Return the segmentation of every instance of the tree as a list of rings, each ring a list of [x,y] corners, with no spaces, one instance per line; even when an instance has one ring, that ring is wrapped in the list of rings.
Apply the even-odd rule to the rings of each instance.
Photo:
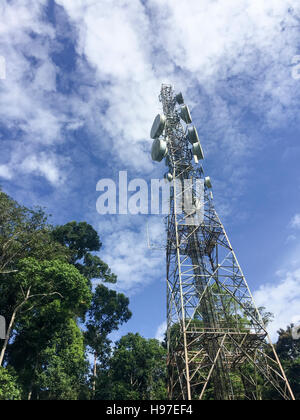
[[[0,367],[2,364],[7,347],[18,313],[21,313],[29,323],[32,316],[37,316],[40,308],[42,311],[44,306],[54,301],[57,312],[63,311],[66,315],[79,316],[83,316],[89,306],[91,298],[91,293],[86,280],[78,271],[75,267],[59,260],[47,261],[39,261],[30,257],[19,261],[17,273],[9,278],[9,284],[0,284],[0,292],[2,287],[3,293],[14,294],[11,304],[11,314],[6,336],[0,356]]]
[[[85,378],[88,371],[88,364],[85,358],[85,353],[84,338],[82,333],[76,323],[73,319],[69,319],[55,333],[49,344],[39,355],[39,365],[37,371],[34,387],[35,391],[34,399],[38,398],[44,400],[77,400],[80,396],[81,391],[85,383]]]
[[[292,328],[295,326],[292,324],[285,329],[287,330],[280,329],[278,332],[279,336],[275,347],[278,355],[283,365],[285,372],[295,396],[296,400],[300,400],[300,340],[293,339],[292,334]]]
[[[20,387],[17,382],[17,378],[15,373],[12,369],[8,369],[1,367],[0,368],[0,401],[3,400],[20,400],[21,398],[21,392]]]
[[[94,251],[99,251],[102,245],[98,233],[93,228],[93,227],[85,222],[78,223],[74,221],[61,226],[57,226],[52,233],[54,240],[67,247],[70,252],[70,263],[74,265],[87,279],[100,279],[105,282],[115,283],[117,279],[115,274],[113,274],[107,264],[105,263],[96,255],[90,253]]]
[[[128,308],[129,300],[124,294],[109,289],[103,285],[98,285],[93,296],[92,303],[88,314],[89,320],[86,325],[87,330],[85,334],[87,345],[92,349],[94,357],[93,376],[93,393],[95,391],[97,372],[97,363],[98,359],[102,359],[107,352],[109,344],[108,336],[112,331],[117,329],[119,325],[129,320],[132,314]]]
[[[18,261],[23,258],[31,256],[40,260],[52,258],[57,258],[66,259],[66,251],[61,245],[54,241],[51,235],[51,228],[47,223],[47,217],[42,209],[38,208],[32,210],[20,205],[0,190],[0,282],[4,275],[16,272]]]
[[[86,345],[93,351],[95,358],[93,374],[93,384],[97,375],[97,362],[102,370],[108,366],[111,353],[111,342],[107,335],[132,316],[128,308],[129,300],[124,296],[101,285],[96,288],[92,305],[92,279],[98,279],[104,282],[115,283],[117,279],[108,266],[96,254],[102,246],[98,233],[86,222],[70,222],[63,226],[54,227],[48,224],[48,217],[41,208],[29,209],[20,205],[0,190],[0,303],[1,313],[6,319],[8,323],[6,338],[0,354],[0,365],[5,365],[0,372],[0,378],[5,378],[5,389],[0,396],[4,399],[69,399],[88,398],[89,393]],[[84,323],[86,312],[90,308],[85,334],[77,324],[80,317]]]
[[[9,363],[18,371],[19,379],[22,384],[24,399],[43,400],[75,400],[79,399],[86,382],[86,376],[88,372],[88,363],[85,357],[84,337],[82,332],[74,319],[70,318],[59,324],[55,323],[55,329],[48,331],[43,329],[40,337],[37,333],[37,329],[23,331],[12,345],[9,355]],[[22,350],[22,345],[24,345],[24,353]]]
[[[97,380],[96,395],[96,399],[144,400],[167,399],[166,382],[166,350],[157,339],[146,339],[138,334],[129,333],[121,338],[116,344],[112,357],[109,363],[109,369],[102,371]]]

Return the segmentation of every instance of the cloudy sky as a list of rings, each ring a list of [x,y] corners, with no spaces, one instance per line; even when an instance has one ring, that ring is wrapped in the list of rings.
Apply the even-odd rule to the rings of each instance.
[[[300,319],[300,146],[299,142],[300,128],[300,6],[289,0],[2,0],[0,6],[0,184],[4,191],[26,206],[45,205],[55,224],[86,220],[97,229],[104,244],[100,254],[118,276],[118,288],[130,296],[133,318],[118,334],[134,330],[147,337],[162,336],[166,310],[164,253],[160,248],[164,237],[162,218],[158,216],[125,215],[117,216],[99,215],[96,210],[97,182],[103,178],[118,179],[118,171],[128,171],[128,179],[141,178],[148,180],[162,176],[165,168],[151,161],[149,132],[154,116],[161,110],[158,99],[161,83],[170,83],[183,93],[201,137],[206,157],[203,167],[213,182],[216,207],[225,225],[258,305],[263,305],[276,316],[271,328],[272,337],[276,339],[276,330]],[[156,244],[155,249],[148,249],[147,236]]]

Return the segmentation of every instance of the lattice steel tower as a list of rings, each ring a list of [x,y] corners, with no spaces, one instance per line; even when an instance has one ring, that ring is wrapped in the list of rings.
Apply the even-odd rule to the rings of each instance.
[[[166,261],[167,269],[167,336],[169,385],[168,390],[170,399],[198,399],[233,400],[244,399],[257,400],[262,399],[266,389],[271,389],[280,399],[293,400],[294,396],[260,314],[254,303],[250,290],[224,228],[214,208],[210,177],[205,177],[201,162],[204,157],[196,129],[192,124],[190,113],[181,93],[175,94],[171,85],[162,85],[159,98],[164,112],[155,118],[150,135],[154,139],[152,149],[152,159],[161,162],[164,158],[169,169],[164,178],[171,183],[170,211],[166,221],[167,229]]]

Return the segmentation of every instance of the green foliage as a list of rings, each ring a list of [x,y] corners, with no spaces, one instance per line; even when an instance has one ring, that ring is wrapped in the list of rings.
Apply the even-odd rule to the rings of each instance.
[[[55,228],[52,233],[53,239],[68,248],[70,255],[70,263],[74,264],[77,269],[88,279],[100,279],[105,282],[115,283],[117,279],[115,275],[111,271],[106,263],[105,263],[96,255],[91,254],[92,251],[99,251],[102,245],[97,232],[93,228],[93,227],[85,222],[78,223],[74,221]]]
[[[88,314],[89,320],[86,325],[85,339],[88,346],[92,351],[94,356],[93,377],[92,381],[93,395],[95,395],[96,380],[97,374],[97,361],[99,361],[102,369],[103,369],[110,354],[110,341],[107,336],[120,325],[129,320],[132,314],[128,308],[129,303],[129,299],[122,294],[108,288],[103,285],[98,285],[95,290],[91,306]]]
[[[294,325],[292,324],[285,330],[281,329],[278,331],[279,337],[276,346],[276,350],[285,370],[285,372],[289,380],[290,384],[295,396],[296,400],[300,400],[300,340],[294,340],[292,336],[292,329]]]
[[[3,400],[20,400],[21,398],[21,391],[20,387],[17,382],[17,377],[15,372],[10,368],[6,368],[0,367],[0,401]]]
[[[102,244],[101,245],[100,239],[96,231],[92,228],[93,227],[85,222],[78,223],[74,221],[61,226],[56,227],[53,231],[53,236],[55,240],[68,247],[72,252],[72,263],[74,263],[78,260],[81,260],[88,252],[93,251],[99,251]]]
[[[24,329],[17,337],[10,349],[8,363],[13,366],[18,373],[23,390],[23,399],[40,399],[61,400],[59,399],[73,400],[78,399],[85,384],[85,379],[88,369],[85,353],[84,338],[74,319],[71,318],[64,321],[58,322],[54,319],[55,324],[51,329],[49,321],[46,325],[50,329],[43,327],[39,335],[37,325],[30,323],[30,329]]]
[[[130,318],[131,314],[128,308],[129,301],[124,295],[111,291],[101,284],[96,288],[92,303],[91,279],[97,278],[105,282],[116,283],[116,277],[102,260],[91,252],[99,251],[102,245],[96,231],[89,224],[73,222],[54,228],[47,223],[47,217],[41,208],[31,210],[21,206],[1,191],[0,193],[0,308],[9,325],[7,339],[2,343],[1,362],[3,355],[7,368],[0,370],[1,399],[87,399],[91,396],[88,379],[87,344],[96,352],[102,367],[107,366],[111,349],[108,334]],[[84,318],[89,309],[89,314],[86,337],[77,324],[78,317]]]
[[[34,391],[33,398],[45,400],[77,400],[85,383],[85,378],[88,370],[88,366],[85,357],[84,337],[82,333],[73,319],[70,319],[56,331],[48,346],[38,355],[38,365],[35,372]]]
[[[41,208],[31,210],[18,204],[4,193],[0,191],[0,273],[1,277],[15,271],[19,260],[23,258],[31,256],[39,260],[55,258],[66,259],[66,250],[59,244],[54,241],[51,235],[51,228],[47,223],[47,217]]]
[[[130,333],[118,340],[109,364],[109,369],[105,369],[100,373],[97,382],[96,395],[96,399],[145,400],[166,399],[166,351],[159,341],[154,339],[146,339],[137,334]]]
[[[16,307],[24,302],[21,310],[24,314],[37,306],[43,307],[49,303],[55,300],[58,307],[71,312],[75,315],[83,315],[86,310],[89,306],[91,299],[91,293],[86,280],[78,271],[74,266],[60,260],[39,261],[31,257],[20,260],[17,266],[17,273],[13,275],[8,279],[3,280],[0,289],[4,298],[6,290],[11,293],[13,291],[14,297],[11,301],[11,306]]]
[[[91,326],[96,327],[100,336],[106,336],[114,330],[118,328],[118,325],[128,321],[132,314],[128,308],[129,300],[124,294],[109,289],[103,285],[98,285],[95,290],[89,312],[90,321],[87,323],[87,327]]]
[[[66,331],[66,323],[73,321],[74,317],[83,316],[90,304],[91,294],[87,281],[74,266],[59,260],[45,261],[38,261],[31,257],[19,261],[18,271],[12,280],[15,293],[15,305],[20,307],[15,323],[14,334],[14,341],[9,347],[7,359],[9,364],[16,368],[25,391],[29,393],[37,379],[38,368],[42,365],[45,372],[50,355],[46,353],[53,347],[53,341],[57,336],[58,332]],[[60,355],[53,359],[54,366],[59,370],[64,371],[59,367]],[[23,298],[29,296],[28,300]]]
[[[95,290],[90,308],[88,314],[89,319],[86,325],[85,339],[87,344],[92,350],[96,358],[101,357],[101,360],[107,352],[109,344],[108,335],[114,330],[118,329],[118,326],[129,320],[132,314],[128,308],[129,300],[125,295],[109,289],[103,285],[98,285]]]

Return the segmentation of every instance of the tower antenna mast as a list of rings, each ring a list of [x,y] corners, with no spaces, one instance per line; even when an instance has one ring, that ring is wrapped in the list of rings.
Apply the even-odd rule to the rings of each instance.
[[[151,155],[153,160],[160,162],[164,159],[168,168],[165,178],[171,183],[170,210],[167,219],[167,244],[166,248],[167,296],[168,395],[170,399],[258,400],[267,399],[266,392],[270,389],[277,399],[294,400],[294,396],[286,376],[267,331],[260,313],[255,304],[246,280],[222,223],[219,218],[214,206],[211,179],[205,176],[201,163],[204,158],[203,152],[196,128],[193,124],[189,109],[180,93],[175,94],[172,86],[163,83],[159,98],[162,104],[163,113],[156,116],[151,131],[153,142]]]

